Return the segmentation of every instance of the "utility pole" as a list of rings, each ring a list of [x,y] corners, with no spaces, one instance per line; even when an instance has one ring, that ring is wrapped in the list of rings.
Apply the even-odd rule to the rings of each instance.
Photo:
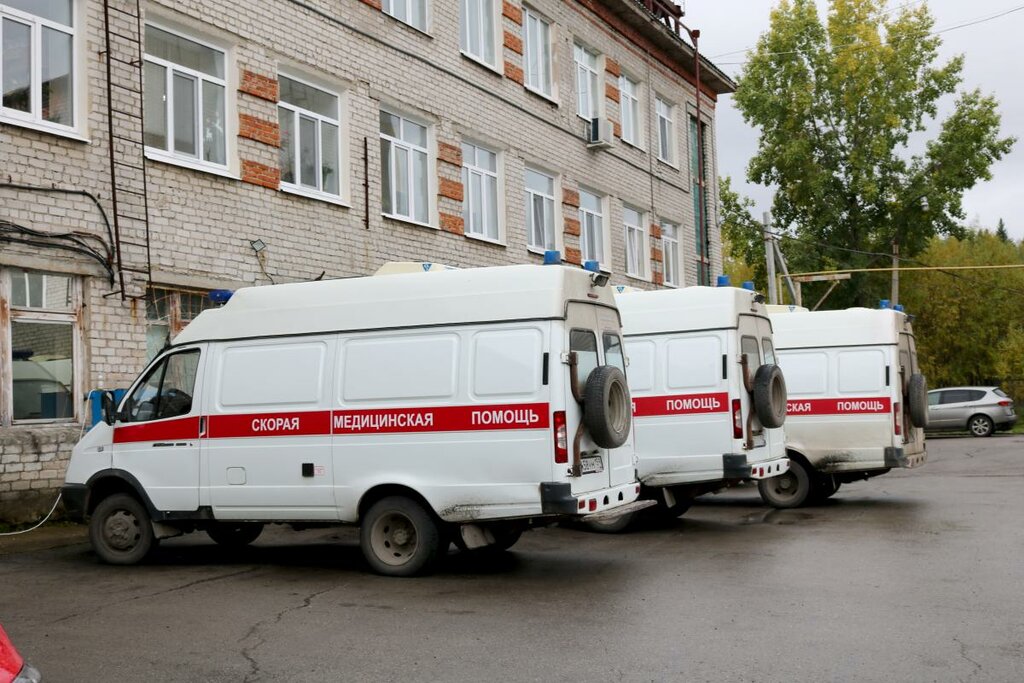
[[[768,280],[768,299],[770,304],[778,304],[778,295],[776,277],[774,248],[772,242],[773,238],[770,231],[770,213],[766,211],[763,214],[763,232],[765,248]]]
[[[892,241],[892,261],[891,290],[891,305],[894,306],[899,303],[899,244],[897,238]]]

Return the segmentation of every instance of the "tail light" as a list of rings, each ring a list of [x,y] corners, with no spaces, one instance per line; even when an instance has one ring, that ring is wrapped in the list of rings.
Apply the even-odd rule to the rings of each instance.
[[[902,417],[901,404],[897,402],[893,404],[894,432],[895,435],[900,436],[902,433]]]
[[[998,402],[998,405],[1004,407],[1008,407],[1013,405],[1013,402],[1010,400],[1003,400]]]
[[[733,438],[738,439],[743,438],[743,430],[741,404],[741,399],[732,399]]]
[[[553,417],[553,427],[555,454],[555,463],[562,464],[568,463],[567,432],[566,414],[565,411],[555,411]]]

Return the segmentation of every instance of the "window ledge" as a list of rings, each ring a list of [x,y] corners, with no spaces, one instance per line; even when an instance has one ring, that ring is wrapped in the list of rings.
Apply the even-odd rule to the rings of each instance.
[[[303,197],[347,208],[351,208],[351,203],[340,196],[316,190],[293,185],[286,184],[282,182],[279,187],[280,191],[289,194]]]
[[[642,153],[644,153],[647,151],[645,147],[638,143],[628,141],[620,137],[619,140],[626,146]],[[664,160],[658,159],[664,163],[669,163],[662,161]]]
[[[461,56],[465,59],[478,65],[498,76],[503,76],[503,73],[496,64],[490,64],[481,58],[471,54],[464,50],[460,50]]]
[[[382,217],[389,220],[414,226],[435,230],[440,230],[440,226],[418,221],[408,217],[393,214],[381,213]]]
[[[678,164],[671,161],[663,158],[656,154],[656,159],[660,165],[666,166],[676,171],[680,171]]]
[[[190,169],[215,175],[234,180],[239,180],[238,175],[231,173],[226,166],[215,165],[190,158],[178,156],[150,148],[145,148],[145,157],[150,160]]]
[[[400,25],[410,29],[424,38],[432,39],[434,37],[429,33],[427,32],[425,28],[422,29],[409,22],[390,14],[382,9],[379,13]]]
[[[524,89],[533,95],[556,107],[560,106],[559,102],[553,95],[549,95],[544,93],[538,89],[524,84]]]
[[[625,273],[627,278],[638,282],[642,282],[647,284],[651,284],[651,279],[645,276],[629,273]]]
[[[505,242],[487,237],[482,235],[465,232],[464,235],[466,238],[471,239],[495,246],[504,248],[507,246]]]
[[[538,247],[532,246],[527,246],[527,252],[536,256],[543,257],[548,249],[543,249]],[[563,262],[565,261],[564,256],[564,246],[563,249],[554,248],[550,250],[559,251],[561,258]]]
[[[77,130],[30,120],[24,120],[4,114],[0,116],[0,124],[23,128],[50,134],[78,142],[91,143],[90,139],[80,134]]]

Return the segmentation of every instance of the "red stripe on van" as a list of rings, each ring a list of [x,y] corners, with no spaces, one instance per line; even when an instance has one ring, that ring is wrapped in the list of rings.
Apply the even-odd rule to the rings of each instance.
[[[331,431],[331,411],[325,411],[227,415],[210,415],[207,437],[212,438],[239,438],[252,437],[329,435]]]
[[[787,402],[787,415],[795,417],[806,415],[838,415],[861,414],[875,414],[888,413],[892,406],[890,397],[868,397],[864,398],[837,398],[815,399],[792,399]]]
[[[113,443],[126,443],[160,441],[173,441],[198,438],[200,417],[196,416],[180,418],[118,426],[114,429]]]
[[[333,434],[395,433],[527,429],[547,429],[550,423],[549,404],[545,403],[469,406],[448,406],[429,408],[411,408],[356,410],[341,410],[333,412]]]
[[[728,412],[728,394],[724,392],[716,393],[669,395],[633,398],[633,413],[635,417],[659,416],[666,415],[724,413]]]

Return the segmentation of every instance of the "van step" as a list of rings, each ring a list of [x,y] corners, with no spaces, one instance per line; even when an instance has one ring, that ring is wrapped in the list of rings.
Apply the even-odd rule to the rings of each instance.
[[[656,500],[637,500],[637,501],[610,509],[581,516],[579,519],[584,522],[597,521],[609,521],[617,518],[623,515],[639,511],[657,504]]]

